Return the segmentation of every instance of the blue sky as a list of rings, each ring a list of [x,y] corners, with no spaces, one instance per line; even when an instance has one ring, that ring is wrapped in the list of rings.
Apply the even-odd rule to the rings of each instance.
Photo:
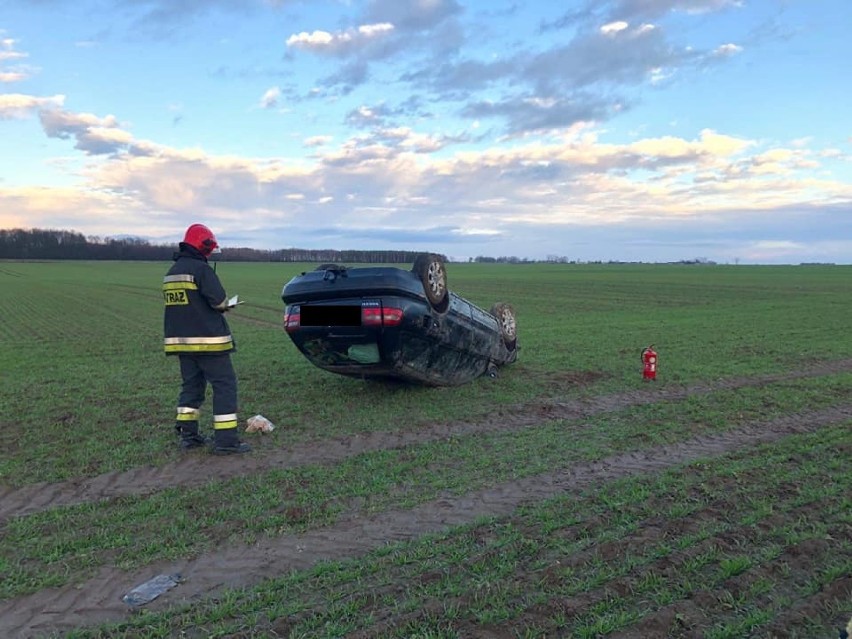
[[[851,5],[847,0],[633,0],[504,2],[493,0],[0,0],[0,228],[57,228],[100,237],[133,235],[158,243],[177,243],[187,225],[199,221],[213,228],[222,246],[432,250],[460,260],[479,255],[606,260],[668,261],[701,257],[723,263],[852,262],[852,85],[849,80]]]

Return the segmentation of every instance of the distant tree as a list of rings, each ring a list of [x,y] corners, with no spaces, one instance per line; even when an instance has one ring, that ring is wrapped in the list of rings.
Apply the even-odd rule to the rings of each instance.
[[[43,229],[0,229],[0,259],[50,259],[127,260],[164,261],[171,259],[178,245],[152,245],[145,240],[137,237],[114,238],[86,237],[74,231]],[[292,248],[272,250],[261,250],[245,247],[227,248],[217,259],[222,261],[271,262],[328,262],[351,263],[413,263],[419,252],[400,250],[349,250]],[[446,255],[441,255],[442,259],[447,260]]]

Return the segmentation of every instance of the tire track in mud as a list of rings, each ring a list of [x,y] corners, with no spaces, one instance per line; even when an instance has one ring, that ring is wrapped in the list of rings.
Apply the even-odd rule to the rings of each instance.
[[[770,421],[756,421],[726,433],[701,436],[651,450],[633,451],[516,481],[505,482],[464,495],[439,498],[410,509],[395,509],[372,515],[354,511],[329,527],[264,540],[253,545],[237,544],[190,560],[160,561],[129,573],[107,566],[86,583],[47,589],[0,603],[0,637],[29,637],[125,619],[130,612],[120,599],[125,592],[158,573],[180,573],[185,581],[147,606],[150,610],[161,610],[169,606],[194,602],[228,588],[248,587],[265,579],[308,568],[321,561],[357,557],[392,542],[410,541],[430,533],[439,533],[454,526],[472,523],[482,516],[510,516],[523,504],[581,492],[596,485],[629,476],[663,471],[687,463],[774,441],[793,434],[816,432],[824,427],[852,420],[852,402],[831,408],[794,414]]]
[[[852,358],[820,363],[797,371],[752,377],[726,379],[686,386],[637,389],[621,393],[562,402],[538,400],[521,405],[506,407],[483,419],[422,425],[411,431],[382,431],[309,441],[293,445],[286,450],[236,457],[215,457],[203,454],[191,454],[175,462],[156,467],[148,466],[56,483],[38,483],[16,488],[0,486],[0,526],[12,517],[67,506],[130,495],[143,495],[174,486],[195,487],[209,482],[262,472],[274,468],[288,468],[316,464],[330,464],[361,453],[392,449],[470,434],[504,432],[540,425],[549,421],[585,419],[596,415],[659,402],[683,400],[691,396],[852,371]]]

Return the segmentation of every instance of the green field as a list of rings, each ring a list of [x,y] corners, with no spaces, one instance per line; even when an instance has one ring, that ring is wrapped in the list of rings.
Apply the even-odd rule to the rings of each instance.
[[[291,277],[314,265],[221,263],[216,267],[226,289],[246,302],[228,316],[239,350],[232,356],[240,383],[240,421],[260,412],[277,426],[272,434],[244,434],[255,452],[238,458],[179,452],[172,425],[180,379],[177,361],[162,354],[162,277],[170,264],[110,262],[0,262],[0,407],[0,636],[139,637],[776,637],[833,638],[852,615],[852,336],[852,266],[555,265],[448,264],[449,288],[486,309],[499,300],[513,303],[518,318],[519,360],[491,378],[448,389],[388,385],[335,376],[315,368],[297,352],[282,328],[281,288]],[[141,610],[128,610],[120,596],[155,574],[180,572],[183,582]],[[640,351],[653,343],[660,356],[657,383],[642,383]]]

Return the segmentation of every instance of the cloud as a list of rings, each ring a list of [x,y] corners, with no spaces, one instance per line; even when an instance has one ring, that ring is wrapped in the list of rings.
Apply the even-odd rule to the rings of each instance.
[[[434,117],[421,97],[416,95],[412,95],[400,104],[392,106],[383,101],[372,105],[363,104],[347,113],[345,117],[345,123],[350,126],[358,128],[364,128],[382,126],[387,126],[395,120],[404,118],[408,120],[412,118],[422,121],[428,121]]]
[[[10,83],[19,82],[25,80],[29,77],[29,74],[23,71],[6,71],[0,70],[0,82],[5,83]]]
[[[132,135],[121,129],[115,117],[110,115],[102,118],[89,114],[79,114],[55,108],[40,109],[39,116],[43,129],[48,137],[62,139],[75,138],[75,148],[91,155],[95,155],[115,153],[121,150],[126,150],[133,141]]]
[[[467,135],[431,135],[418,133],[407,127],[394,127],[396,128],[377,129],[371,139],[383,143],[388,143],[404,152],[425,153],[432,153],[454,144],[468,140]]]
[[[346,116],[345,120],[347,124],[357,127],[362,127],[373,126],[381,123],[393,112],[390,108],[383,104],[370,107],[363,105],[349,112]]]
[[[31,67],[23,65],[10,65],[11,62],[15,62],[28,58],[28,53],[23,52],[16,50],[17,41],[12,38],[0,38],[0,83],[7,84],[15,83],[24,81],[35,75],[36,70]]]
[[[334,136],[292,132],[308,151],[297,159],[221,156],[137,139],[118,117],[69,111],[63,98],[0,93],[0,119],[38,117],[46,136],[79,150],[60,168],[79,181],[77,189],[0,189],[0,211],[49,226],[73,227],[92,218],[88,232],[96,232],[112,215],[140,235],[161,236],[201,215],[228,233],[282,245],[269,229],[285,229],[284,241],[323,241],[335,232],[334,244],[377,241],[482,247],[511,254],[524,236],[532,247],[560,241],[571,247],[584,238],[603,237],[604,229],[623,246],[648,247],[655,241],[652,230],[665,229],[668,246],[692,250],[719,220],[752,225],[739,250],[810,251],[825,239],[807,232],[807,223],[821,224],[832,233],[849,230],[852,187],[844,178],[849,149],[819,148],[820,140],[786,139],[807,134],[805,130],[780,136],[772,143],[724,133],[678,115],[680,135],[635,135],[617,143],[604,123],[638,104],[654,83],[677,82],[753,51],[732,42],[730,34],[714,38],[716,23],[690,14],[734,9],[739,3],[725,0],[591,0],[571,12],[564,32],[524,39],[523,20],[512,25],[514,42],[493,32],[496,22],[478,22],[489,12],[446,0],[368,0],[346,4],[343,22],[310,24],[302,33],[278,32],[278,48],[289,48],[284,64],[298,64],[300,56],[318,56],[303,69],[321,69],[308,85],[253,83],[258,107],[272,110],[310,86],[350,128],[351,138],[334,128]],[[208,3],[156,0],[115,0],[112,22],[159,24],[164,32],[207,11],[255,11],[264,0],[212,0]],[[22,74],[24,53],[11,38],[0,42],[0,74]],[[383,81],[383,90],[359,97],[355,90],[373,75]],[[706,246],[730,245],[733,239],[719,231]],[[411,99],[395,103],[396,81]],[[701,50],[685,46],[700,31]],[[352,92],[352,101],[334,100]]]
[[[277,107],[281,96],[281,89],[278,87],[272,87],[266,91],[260,100],[260,107],[264,109],[272,109]]]
[[[61,108],[65,100],[65,95],[57,95],[49,97],[39,97],[21,94],[0,94],[0,120],[7,119],[20,119],[32,116],[43,109]]]
[[[676,47],[668,42],[662,29],[640,26],[611,33],[590,32],[577,36],[569,44],[535,55],[523,67],[522,75],[535,84],[539,92],[549,94],[560,92],[570,88],[594,86],[622,86],[639,85],[646,81],[654,70],[664,68],[676,68],[695,61],[700,56],[698,52]]]
[[[315,136],[307,138],[303,141],[303,145],[307,147],[318,147],[325,146],[333,140],[332,136],[326,136]]]
[[[477,60],[463,59],[449,61],[423,68],[416,72],[409,72],[403,75],[402,79],[428,88],[441,93],[455,93],[466,96],[480,90],[523,75],[523,57],[518,56],[511,58],[485,62]]]
[[[507,223],[554,224],[616,223],[634,219],[675,219],[725,207],[752,207],[756,210],[835,198],[852,198],[852,185],[824,180],[763,176],[729,170],[739,162],[753,163],[763,154],[747,155],[754,142],[706,131],[693,140],[670,137],[640,140],[626,145],[607,145],[578,129],[573,136],[552,145],[531,142],[511,149],[461,153],[441,160],[421,153],[444,147],[445,140],[396,127],[350,140],[317,156],[315,165],[295,167],[280,163],[262,163],[166,149],[138,160],[126,154],[103,166],[93,178],[104,188],[119,193],[135,193],[134,198],[150,209],[205,213],[220,218],[250,211],[260,219],[312,219],[322,205],[325,219],[337,219],[342,226],[356,222],[375,227],[377,221],[422,227],[424,220],[452,222],[451,226],[497,228]],[[656,172],[656,179],[633,179],[633,172]]]
[[[779,174],[792,174],[798,169],[818,168],[819,163],[811,158],[812,154],[806,150],[795,147],[791,149],[777,148],[770,149],[751,158],[751,164],[748,168],[749,172],[754,175]],[[829,151],[829,154],[819,153],[820,157],[827,158],[833,157]]]
[[[556,18],[542,23],[541,31],[572,28],[589,28],[590,25],[628,23],[639,21],[657,19],[673,13],[700,14],[716,12],[731,8],[740,8],[743,4],[743,0],[589,0],[585,5],[567,12]]]
[[[498,102],[477,102],[468,104],[460,113],[469,118],[480,119],[495,117],[505,118],[508,122],[507,131],[511,134],[534,131],[547,131],[567,128],[577,123],[601,121],[608,119],[611,112],[618,107],[606,103],[603,99],[588,95],[581,95],[573,98],[545,100],[533,97],[524,97]]]
[[[366,14],[367,21],[377,22],[387,22],[394,25],[404,32],[429,31],[462,12],[460,4],[454,0],[411,0],[407,1],[393,0],[370,0]]]
[[[709,13],[742,6],[742,0],[620,0],[611,4],[610,14],[624,19],[645,18],[655,18],[671,12],[681,12],[691,14]]]
[[[0,38],[0,60],[11,59],[24,56],[24,54],[14,51],[16,44],[16,40],[12,38],[7,37],[3,38]]]
[[[394,31],[394,25],[389,23],[378,23],[380,24],[365,25],[332,34],[324,31],[315,31],[311,33],[303,32],[289,37],[286,42],[288,47],[324,54],[343,57],[358,51],[376,39],[384,37]]]
[[[297,4],[302,0],[116,0],[112,0],[110,10],[115,14],[124,14],[129,20],[128,32],[154,39],[164,39],[172,36],[180,29],[212,13],[247,14],[261,10],[266,11],[270,9],[274,10],[292,4]],[[58,4],[65,0],[42,0]]]
[[[602,121],[631,107],[643,88],[672,80],[685,70],[699,68],[711,60],[719,61],[742,50],[736,45],[726,43],[708,51],[673,44],[664,26],[641,21],[614,20],[609,22],[591,23],[579,29],[563,44],[537,51],[521,50],[486,60],[468,59],[458,56],[407,73],[400,78],[417,88],[439,96],[446,101],[469,101],[457,111],[465,118],[503,118],[507,133],[538,132],[587,120]],[[487,101],[474,94],[489,90]]]
[[[588,107],[594,109],[603,101],[619,107],[608,112],[611,117],[631,106],[644,87],[675,81],[688,70],[700,68],[712,62],[718,63],[743,51],[742,46],[732,43],[723,43],[707,50],[676,44],[677,33],[669,33],[667,17],[676,12],[692,14],[713,12],[740,6],[739,0],[620,0],[604,2],[590,2],[580,9],[575,9],[542,26],[542,30],[572,29],[564,44],[534,53],[518,53],[509,60],[502,60],[504,77],[484,75],[491,82],[525,87],[540,98],[555,98],[571,95],[573,104],[585,100],[578,92],[582,89]],[[506,110],[509,131],[518,131],[529,123],[536,127],[536,119],[524,118],[515,121],[511,119],[512,110]],[[598,117],[607,114],[598,109]],[[470,62],[458,62],[459,67]],[[517,93],[512,100],[517,102]]]
[[[751,145],[749,141],[729,136],[720,135],[711,130],[705,130],[701,132],[700,139],[691,141],[671,136],[656,138],[649,138],[631,143],[624,148],[629,152],[635,153],[638,158],[648,158],[649,162],[642,162],[646,166],[660,166],[664,164],[671,164],[671,160],[686,161],[698,161],[701,157],[718,158],[727,158],[741,152]]]
[[[0,49],[0,62],[6,62],[10,60],[17,60],[26,58],[29,55],[21,52]],[[8,42],[13,42],[9,40]]]
[[[413,245],[417,246],[441,244],[456,244],[473,241],[491,241],[503,233],[487,229],[468,229],[456,226],[432,226],[410,227],[365,226],[355,227],[329,226],[304,231],[305,235],[337,245],[343,240],[349,242],[357,240],[369,242],[373,246],[388,246]]]
[[[0,114],[38,114],[47,137],[75,140],[75,147],[88,155],[105,157],[87,170],[89,186],[101,192],[120,194],[144,210],[208,214],[225,221],[248,212],[260,219],[312,218],[321,205],[323,214],[344,224],[363,219],[421,228],[427,219],[439,225],[500,230],[501,223],[560,224],[621,223],[634,219],[663,219],[734,207],[762,210],[805,203],[834,203],[852,200],[852,185],[810,175],[820,154],[797,146],[762,148],[758,142],[705,129],[694,139],[671,136],[642,138],[627,144],[607,144],[598,139],[599,134],[589,122],[553,127],[549,143],[539,138],[507,147],[437,156],[433,153],[468,139],[467,135],[429,135],[404,126],[380,126],[377,118],[369,134],[355,136],[334,147],[327,136],[304,141],[317,150],[310,164],[214,156],[192,149],[176,149],[134,139],[115,117],[71,112],[61,108],[62,98],[42,99],[22,95],[0,96]],[[554,109],[563,113],[571,109],[557,100],[546,102],[531,98],[527,105],[533,112]],[[364,106],[362,116],[372,112]]]
[[[363,247],[428,245],[449,253],[508,255],[532,251],[600,259],[601,244],[582,250],[580,240],[607,236],[613,259],[642,258],[650,251],[685,259],[707,254],[710,246],[696,244],[698,236],[719,244],[712,257],[808,261],[807,255],[836,256],[818,245],[831,239],[819,230],[852,234],[852,184],[811,177],[797,164],[805,151],[792,147],[763,148],[755,141],[705,130],[693,139],[670,136],[640,139],[627,144],[606,144],[591,125],[578,125],[548,143],[532,140],[512,146],[438,156],[423,152],[445,147],[446,140],[401,127],[380,128],[332,147],[328,139],[309,141],[317,147],[312,163],[211,156],[200,150],[168,148],[129,139],[115,118],[46,110],[45,133],[73,137],[87,154],[96,141],[110,153],[87,168],[85,188],[30,191],[0,188],[0,210],[15,211],[0,218],[3,224],[37,223],[45,227],[76,228],[86,218],[85,234],[105,234],[119,222],[130,233],[152,238],[174,233],[201,216],[227,236],[251,237],[250,245],[268,248],[298,245]],[[785,174],[755,174],[746,169],[774,163],[785,162],[791,170]],[[725,221],[736,220],[738,240],[727,234]],[[765,241],[801,243],[799,252],[786,245],[756,244]],[[279,238],[269,229],[286,229]]]
[[[393,0],[370,0],[359,20],[360,25],[332,32],[324,30],[306,31],[292,35],[286,40],[289,49],[343,60],[342,66],[319,81],[320,86],[347,94],[366,81],[370,74],[371,65],[380,61],[395,60],[425,52],[431,55],[430,66],[437,60],[452,54],[462,42],[464,35],[455,18],[463,12],[456,0],[411,0],[404,2]]]
[[[603,25],[600,29],[601,33],[605,35],[614,34],[620,31],[626,30],[629,26],[628,22],[622,21],[616,21]]]
[[[511,87],[500,100],[474,100],[459,110],[462,115],[469,118],[499,117],[505,120],[507,133],[539,131],[568,126],[581,121],[602,121],[627,108],[633,101],[625,94],[612,93],[612,89],[624,89],[659,80],[665,69],[675,69],[701,60],[700,52],[678,49],[668,43],[662,30],[645,24],[634,27],[618,22],[607,29],[587,32],[576,36],[568,44],[535,54],[523,53],[489,63],[470,60],[453,61],[408,77],[412,81],[421,83],[428,82],[433,90],[448,92],[457,91],[464,95],[471,91],[500,86]]]
[[[743,51],[743,47],[731,43],[721,45],[712,51],[712,55],[719,57],[726,57],[735,55]]]
[[[112,235],[117,227],[142,237],[149,237],[152,228],[163,222],[158,217],[141,208],[134,200],[118,198],[112,193],[74,187],[54,187],[39,186],[35,187],[0,188],[0,228],[50,228],[78,230],[86,235]]]
[[[356,87],[366,82],[369,77],[369,64],[367,60],[363,59],[355,59],[347,63],[338,69],[338,71],[328,76],[321,81],[322,85],[329,88],[338,87],[342,94],[348,94]]]

